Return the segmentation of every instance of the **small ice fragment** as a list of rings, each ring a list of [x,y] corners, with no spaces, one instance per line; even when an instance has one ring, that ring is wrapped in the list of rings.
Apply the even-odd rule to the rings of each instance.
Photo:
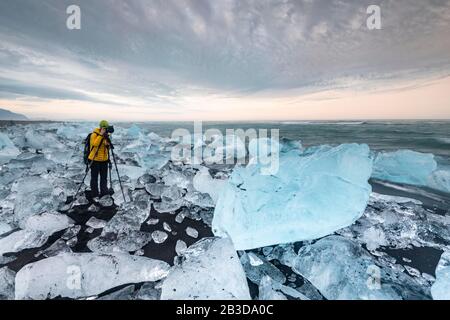
[[[62,235],[62,239],[67,240],[69,240],[77,236],[80,230],[81,230],[81,226],[80,225],[76,225],[66,230],[64,234]]]
[[[199,234],[198,235],[198,231],[196,229],[189,227],[187,227],[186,232],[187,235],[193,238],[197,239]]]
[[[172,229],[168,223],[164,222],[163,225],[164,230],[168,232],[171,232],[172,230]]]
[[[105,195],[99,200],[99,204],[103,207],[107,208],[113,206],[114,202],[111,196],[109,195]]]
[[[86,222],[86,226],[90,227],[94,229],[100,229],[104,228],[107,222],[105,220],[97,219],[96,217],[92,217]]]
[[[152,218],[148,220],[147,223],[149,225],[155,225],[159,223],[159,219],[154,219]]]
[[[168,237],[168,234],[162,231],[157,230],[152,233],[152,238],[155,243],[160,244],[165,242]]]
[[[181,224],[184,220],[185,216],[183,213],[179,213],[179,215],[178,213],[175,219],[176,222]]]
[[[259,266],[265,263],[257,256],[253,253],[249,253],[248,255],[250,263],[253,266]]]
[[[182,255],[185,251],[187,248],[187,246],[185,242],[181,240],[178,240],[176,244],[176,246],[175,250],[177,254],[178,255]]]
[[[88,212],[93,213],[95,213],[99,211],[101,209],[98,207],[94,204],[93,204],[88,208]]]

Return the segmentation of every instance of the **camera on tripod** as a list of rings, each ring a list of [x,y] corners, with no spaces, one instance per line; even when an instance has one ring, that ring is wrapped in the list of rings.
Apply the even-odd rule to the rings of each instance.
[[[106,128],[106,132],[110,134],[114,133],[115,129],[114,131],[114,126],[109,126]]]

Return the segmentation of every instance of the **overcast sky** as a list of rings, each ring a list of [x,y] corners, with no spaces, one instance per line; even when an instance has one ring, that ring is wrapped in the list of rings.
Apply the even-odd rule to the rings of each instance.
[[[258,120],[396,118],[450,118],[450,0],[215,0],[0,0],[0,107],[23,113],[35,118],[63,119],[186,120]],[[81,30],[68,30],[66,26],[66,7],[75,3],[81,7]],[[382,30],[368,30],[366,23],[368,5],[380,5]]]

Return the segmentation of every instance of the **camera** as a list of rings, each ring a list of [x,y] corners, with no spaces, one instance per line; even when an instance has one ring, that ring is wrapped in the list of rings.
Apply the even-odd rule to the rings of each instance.
[[[115,129],[114,131],[114,126],[109,126],[106,128],[106,132],[109,134],[110,134],[114,133]]]

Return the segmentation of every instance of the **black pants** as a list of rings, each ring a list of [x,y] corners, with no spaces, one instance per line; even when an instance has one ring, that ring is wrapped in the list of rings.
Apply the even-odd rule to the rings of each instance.
[[[100,175],[100,197],[109,193],[107,185],[108,167],[108,162],[100,162],[94,161],[91,167],[91,184],[90,182],[92,194],[93,198],[94,197],[99,195],[98,188],[98,178]]]

